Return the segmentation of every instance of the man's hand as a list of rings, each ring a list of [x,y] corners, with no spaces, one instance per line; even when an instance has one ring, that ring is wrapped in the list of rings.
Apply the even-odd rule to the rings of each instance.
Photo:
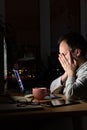
[[[65,71],[66,73],[67,71],[68,76],[74,76],[75,74],[75,72],[77,65],[76,59],[72,57],[72,55],[70,51],[68,51],[67,54],[68,60],[64,54],[59,54],[59,57],[58,58],[62,66]]]

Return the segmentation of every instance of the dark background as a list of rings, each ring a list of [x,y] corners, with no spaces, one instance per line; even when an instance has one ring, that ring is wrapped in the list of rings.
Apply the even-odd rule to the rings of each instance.
[[[20,0],[5,0],[5,12],[6,32],[6,40],[8,52],[8,71],[12,71],[14,64],[18,63],[18,68],[19,70],[23,70],[24,71],[20,73],[23,80],[24,82],[26,79],[26,84],[25,86],[33,87],[38,86],[44,86],[42,85],[49,87],[52,80],[56,78],[61,75],[63,71],[60,64],[57,59],[58,51],[57,41],[60,35],[69,31],[73,31],[80,32],[80,2],[81,1],[77,0],[73,2],[73,0],[60,0],[62,1],[55,0],[51,0],[49,1],[50,19],[50,53],[49,57],[47,54],[47,62],[45,67],[44,62],[41,56],[41,46],[40,21],[40,0],[36,0],[28,1],[30,0],[25,0],[25,2]],[[36,59],[26,61],[24,60],[20,61],[21,58],[25,58],[27,57],[33,57]],[[10,75],[10,80],[12,77],[12,73],[14,72],[12,72],[8,74]],[[48,46],[45,43],[44,46]],[[27,68],[27,72],[25,71]]]

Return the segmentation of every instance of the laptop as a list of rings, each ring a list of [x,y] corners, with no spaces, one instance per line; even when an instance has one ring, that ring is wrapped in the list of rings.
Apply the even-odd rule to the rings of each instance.
[[[20,90],[19,90],[21,94],[27,97],[33,96],[34,95],[30,94],[29,90],[25,90],[25,88],[22,81],[21,77],[17,69],[13,69],[14,74],[16,79],[18,83],[18,86]]]
[[[16,101],[20,100],[24,100],[22,99],[29,101],[33,98],[33,94],[29,93],[29,91],[26,92],[26,91],[21,78],[19,73],[17,69],[13,69],[14,74],[16,79],[18,83],[19,91],[20,91],[19,94],[14,96],[13,94],[12,96],[15,101],[18,100]],[[19,95],[20,95],[20,96],[19,97]]]

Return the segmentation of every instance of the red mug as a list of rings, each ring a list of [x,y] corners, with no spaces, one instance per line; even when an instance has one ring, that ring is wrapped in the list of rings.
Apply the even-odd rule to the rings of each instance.
[[[47,97],[47,88],[45,87],[42,87],[38,88],[34,88],[32,89],[32,93],[35,99],[36,99],[40,100],[45,98],[46,95]]]

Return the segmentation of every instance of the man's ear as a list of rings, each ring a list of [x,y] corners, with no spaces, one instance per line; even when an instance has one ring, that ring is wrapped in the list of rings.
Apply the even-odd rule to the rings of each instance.
[[[77,56],[77,57],[81,55],[81,49],[78,48],[74,50],[76,51],[74,52]]]

